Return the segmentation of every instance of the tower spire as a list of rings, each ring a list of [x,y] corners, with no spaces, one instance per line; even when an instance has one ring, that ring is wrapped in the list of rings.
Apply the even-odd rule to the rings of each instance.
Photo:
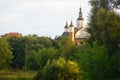
[[[68,22],[66,21],[65,29],[66,28],[68,28]]]
[[[81,6],[80,8],[79,17],[83,17],[82,16]]]
[[[83,27],[83,22],[84,20],[82,14],[82,8],[80,6],[79,13],[79,17],[77,19],[77,26],[79,29]]]
[[[80,6],[79,16],[77,20],[83,20],[82,14],[82,10]]]
[[[70,27],[74,27],[72,20],[71,19]]]

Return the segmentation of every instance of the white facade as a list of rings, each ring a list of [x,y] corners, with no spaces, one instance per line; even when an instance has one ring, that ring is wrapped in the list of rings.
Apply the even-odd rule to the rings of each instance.
[[[72,25],[72,20],[69,26],[68,25],[66,21],[66,25],[64,29],[64,32],[67,32],[68,34],[72,32],[74,36],[74,39],[84,39],[89,37],[89,35],[86,29],[86,24],[85,26],[84,20],[82,16],[82,12],[80,7],[79,17],[77,19],[76,23],[76,27],[74,27],[73,23]]]
[[[73,27],[69,27],[69,32],[74,32],[74,25]]]
[[[77,32],[75,35],[75,38],[79,38],[82,39],[90,37],[89,36],[86,30],[86,28],[82,28],[78,31]]]
[[[84,20],[77,20],[77,25],[78,29],[79,29],[84,26]]]

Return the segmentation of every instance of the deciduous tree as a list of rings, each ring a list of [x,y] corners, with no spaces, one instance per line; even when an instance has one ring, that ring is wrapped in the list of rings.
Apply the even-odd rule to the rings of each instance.
[[[12,50],[11,46],[9,44],[6,39],[7,38],[0,38],[0,69],[5,69],[9,67],[10,67],[11,61],[13,57],[12,53],[11,49]]]

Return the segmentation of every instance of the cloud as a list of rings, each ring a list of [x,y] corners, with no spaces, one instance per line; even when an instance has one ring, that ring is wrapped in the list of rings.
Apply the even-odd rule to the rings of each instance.
[[[2,15],[0,15],[2,23],[3,21],[7,22],[10,21],[10,22],[20,18],[21,17],[23,18],[22,16],[26,16],[24,18],[26,18],[27,14],[30,18],[31,16],[34,17],[38,16],[43,16],[43,17],[47,15],[49,16],[50,13],[58,13],[62,10],[66,8],[65,7],[68,5],[66,3],[62,1],[62,3],[60,0],[60,2],[53,0],[50,1],[46,0],[24,0],[26,1],[22,0],[20,3],[19,0],[13,0],[13,2],[9,3],[9,5],[8,4],[7,2],[6,5],[7,6],[1,6],[5,8],[5,10],[1,13],[5,13]],[[9,6],[10,5],[11,3],[11,6]]]

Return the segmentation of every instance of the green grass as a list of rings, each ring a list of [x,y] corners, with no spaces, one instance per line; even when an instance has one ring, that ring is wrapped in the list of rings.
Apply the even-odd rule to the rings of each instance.
[[[33,80],[33,78],[37,73],[37,71],[6,71],[2,70],[4,71],[0,71],[0,80]],[[113,80],[120,80],[120,78],[118,79],[110,79]]]
[[[0,80],[33,80],[33,78],[36,74],[38,72],[32,71],[0,71]]]

